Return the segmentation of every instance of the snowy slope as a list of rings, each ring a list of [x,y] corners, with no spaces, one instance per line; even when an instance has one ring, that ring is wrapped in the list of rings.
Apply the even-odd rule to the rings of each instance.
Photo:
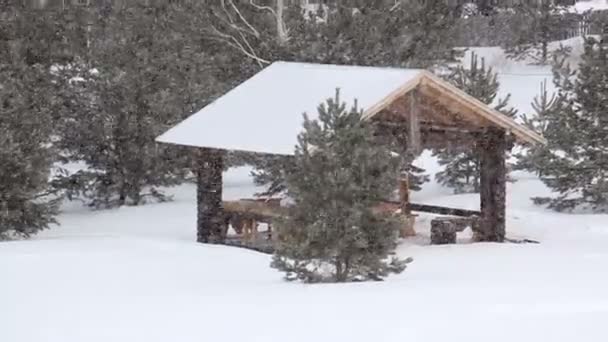
[[[579,1],[573,6],[575,10],[576,11],[580,13],[590,10],[607,10],[608,8],[608,0],[582,0],[584,1]]]
[[[475,53],[479,58],[483,58],[487,66],[492,67],[494,71],[498,74],[498,79],[500,83],[499,98],[503,98],[510,94],[510,105],[518,109],[519,113],[534,113],[531,104],[533,100],[540,92],[540,86],[543,81],[547,82],[547,91],[550,93],[554,91],[552,70],[550,65],[535,65],[532,60],[517,61],[507,58],[503,51],[500,47],[474,47],[467,50],[462,60],[465,67],[470,64],[471,53]],[[566,61],[575,69],[580,61],[580,55],[583,51],[584,47],[584,42],[582,37],[576,37],[570,39],[551,43],[549,47],[551,51],[558,49],[561,45],[569,47],[573,50]]]
[[[398,250],[401,255],[414,257],[415,261],[406,272],[381,283],[312,286],[284,283],[279,274],[270,269],[268,256],[230,247],[207,246],[194,243],[195,225],[195,192],[191,185],[175,189],[176,199],[171,203],[92,213],[76,206],[67,208],[61,218],[62,226],[43,233],[33,240],[0,244],[0,341],[22,342],[247,341],[499,341],[606,341],[603,323],[608,320],[608,239],[608,215],[566,215],[549,212],[531,205],[528,196],[548,191],[532,176],[517,173],[518,182],[509,186],[508,218],[510,235],[542,240],[540,245],[461,244],[452,246],[428,246],[425,217],[421,219],[419,238],[405,241]],[[478,207],[477,195],[452,196],[434,183],[415,195],[415,200],[471,208]],[[245,168],[227,174],[226,198],[249,196],[254,191]],[[424,157],[418,164],[432,169],[434,161]]]

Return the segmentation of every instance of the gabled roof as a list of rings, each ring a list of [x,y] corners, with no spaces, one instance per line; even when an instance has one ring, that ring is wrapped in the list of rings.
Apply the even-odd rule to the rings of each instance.
[[[351,106],[356,98],[359,108],[364,109],[366,117],[372,117],[402,95],[422,85],[430,86],[465,106],[473,113],[510,132],[523,142],[534,143],[544,142],[543,138],[424,70],[328,65],[299,63],[275,62],[254,76],[157,138],[158,142],[190,146],[278,154],[292,154],[302,127],[304,112],[312,119],[317,118],[317,107],[327,99],[334,96],[336,88],[340,88],[341,100]]]
[[[431,88],[442,95],[444,99],[443,102],[450,101],[467,108],[480,119],[488,122],[495,126],[503,129],[514,136],[519,142],[534,144],[538,143],[545,144],[546,140],[541,135],[518,123],[512,119],[480,101],[479,100],[429,72],[422,70],[417,76],[389,94],[381,101],[371,107],[366,109],[364,113],[364,118],[371,118],[389,106],[392,102],[418,87]]]

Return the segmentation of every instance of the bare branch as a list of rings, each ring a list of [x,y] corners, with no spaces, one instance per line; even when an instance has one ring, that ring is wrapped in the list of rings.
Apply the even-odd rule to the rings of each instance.
[[[266,10],[270,12],[274,15],[276,16],[276,12],[275,11],[272,7],[268,6],[262,6],[255,3],[254,0],[250,0],[250,5],[259,10]]]
[[[395,0],[395,4],[389,9],[389,12],[392,12],[398,8],[401,4],[401,0]]]
[[[258,39],[260,36],[259,32],[245,19],[238,8],[234,3],[232,0],[229,0],[230,4],[241,20],[253,33]]]
[[[283,16],[284,6],[284,0],[276,0],[276,5],[277,9],[276,10],[269,6],[264,6],[256,4],[254,0],[250,0],[249,3],[250,5],[259,10],[264,10],[269,12],[275,17],[277,28],[277,32],[278,38],[280,43],[283,44],[289,41],[289,30],[286,26]]]
[[[252,32],[243,28],[240,27],[233,22],[232,17],[228,14],[226,14],[226,18],[214,12],[213,11],[214,16],[224,24],[228,27],[236,31],[242,31],[254,36],[257,38],[259,38],[258,34],[257,36],[257,30],[256,32]]]
[[[243,15],[239,7],[235,4],[234,0],[221,0],[220,5],[223,13],[212,11],[215,17],[220,21],[219,26],[210,25],[212,33],[218,40],[237,50],[255,61],[261,67],[270,62],[262,58],[257,54],[248,37],[253,36],[257,39],[261,39],[261,34]],[[283,19],[284,0],[276,0],[277,7],[276,10],[269,6],[263,6],[259,5],[252,0],[248,0],[250,5],[259,10],[267,11],[275,17],[277,28],[278,41],[282,44],[289,40],[289,32]]]
[[[256,61],[261,68],[265,65],[270,64],[270,61],[264,59],[258,56],[255,52],[253,48],[249,43],[244,36],[242,32],[238,32],[243,40],[247,46],[243,46],[243,44],[236,38],[234,36],[223,33],[214,26],[210,25],[213,31],[217,37],[212,37],[213,39],[221,41],[225,43],[229,46],[239,51],[248,57]]]
[[[247,46],[251,55],[255,57],[254,59],[257,61],[260,67],[263,67],[263,64],[270,64],[270,62],[260,58],[256,53],[255,55],[255,51],[246,38],[243,34],[239,32],[239,33],[241,36],[242,40]],[[235,38],[232,38],[237,42],[239,41]],[[244,47],[243,50],[245,50]]]
[[[227,17],[229,22],[232,23],[233,23],[233,20],[227,8],[226,7],[225,0],[220,0],[221,6]]]

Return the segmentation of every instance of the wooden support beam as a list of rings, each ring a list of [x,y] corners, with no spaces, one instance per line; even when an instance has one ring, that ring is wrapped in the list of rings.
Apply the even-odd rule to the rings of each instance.
[[[468,106],[459,101],[458,98],[447,97],[445,93],[428,84],[424,84],[419,87],[419,91],[426,97],[430,98],[437,102],[449,112],[450,112],[456,121],[466,122],[472,125],[479,126],[487,126],[491,123],[478,115]]]
[[[418,122],[420,132],[428,131],[441,132],[449,132],[467,134],[479,134],[485,132],[485,127],[472,127],[468,124],[463,124],[462,126],[450,125],[438,124],[433,122],[429,122],[422,120]],[[402,121],[396,121],[382,120],[384,121],[379,121],[375,124],[379,127],[395,128],[396,129],[408,130],[409,128],[408,124]]]
[[[409,195],[409,176],[406,171],[402,176],[399,182],[399,195],[400,199],[399,204],[401,211],[405,215],[410,215],[411,213]]]
[[[470,210],[455,208],[437,206],[422,204],[411,203],[410,207],[412,211],[421,212],[431,213],[440,215],[444,215],[462,217],[466,217],[481,216],[481,212],[479,211]]]
[[[483,132],[482,128],[477,129],[473,128],[466,128],[455,126],[440,125],[431,123],[421,122],[420,127],[421,131],[429,131],[441,133],[456,133],[464,135],[475,135],[479,134]]]
[[[496,128],[491,128],[479,139],[480,167],[480,206],[483,221],[481,225],[481,231],[476,239],[480,241],[497,242],[503,242],[506,234],[506,222],[505,218],[506,214],[506,168],[505,155],[508,145],[505,132]]]
[[[222,204],[222,197],[223,181],[222,176],[224,164],[224,155],[222,151],[207,149],[199,149],[197,157],[197,241],[201,243],[222,243],[225,238],[225,221]]]
[[[421,150],[420,118],[419,107],[419,102],[417,98],[418,94],[417,90],[412,90],[409,95],[409,103],[410,105],[408,119],[408,127],[409,125],[408,134],[408,151],[414,155],[418,155]]]
[[[479,211],[470,210],[454,208],[423,204],[413,203],[409,203],[409,209],[414,212],[421,212],[435,214],[440,215],[444,215],[462,217],[471,217],[476,216],[481,217],[481,212]],[[390,201],[386,201],[387,203],[391,203],[397,206],[398,205],[400,206],[401,202]]]
[[[424,122],[420,122],[421,132],[421,146],[426,149],[441,149],[455,147],[461,148],[474,145],[478,137],[484,130],[469,130],[451,129],[450,127],[438,126],[433,125],[432,127],[427,126]],[[378,121],[374,123],[376,129],[375,134],[379,136],[395,136],[405,148],[407,145],[407,133],[408,127],[405,122],[385,121]]]
[[[403,216],[403,225],[400,231],[400,237],[404,238],[414,236],[416,235],[415,226],[415,221],[416,217],[412,214],[410,205],[410,201],[409,176],[409,172],[404,172],[400,180],[399,185],[399,194],[400,196],[399,207]]]

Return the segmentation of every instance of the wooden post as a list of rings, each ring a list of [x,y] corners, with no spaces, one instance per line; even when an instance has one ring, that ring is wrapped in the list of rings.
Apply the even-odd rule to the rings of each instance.
[[[409,107],[407,140],[407,144],[405,153],[413,158],[419,154],[421,149],[421,137],[419,117],[418,93],[414,90],[412,90],[409,96]],[[404,220],[404,225],[400,233],[401,237],[405,238],[416,234],[414,229],[415,217],[411,212],[409,192],[409,164],[402,174],[399,187],[400,201],[400,207]]]
[[[409,237],[417,235],[414,228],[415,221],[415,217],[412,213],[410,204],[409,191],[409,176],[408,172],[403,172],[402,178],[399,182],[399,186],[400,206],[402,216],[404,219],[403,226],[400,232],[400,237],[404,238]]]
[[[223,181],[222,177],[224,162],[222,151],[207,149],[201,149],[197,156],[197,241],[201,243],[221,243],[225,240],[224,227],[226,225],[222,205],[222,195]]]
[[[480,168],[480,206],[482,218],[481,231],[478,235],[477,240],[491,242],[503,242],[506,234],[506,172],[505,153],[508,146],[506,137],[504,131],[495,128],[491,128],[479,138]]]
[[[415,156],[419,154],[421,149],[421,138],[419,116],[419,108],[417,96],[417,93],[414,89],[410,94],[410,108],[408,120],[409,129],[408,136],[408,151],[412,153]]]
[[[409,197],[409,184],[408,173],[404,172],[400,181],[399,182],[400,207],[402,214],[407,215],[411,214],[410,202]]]

